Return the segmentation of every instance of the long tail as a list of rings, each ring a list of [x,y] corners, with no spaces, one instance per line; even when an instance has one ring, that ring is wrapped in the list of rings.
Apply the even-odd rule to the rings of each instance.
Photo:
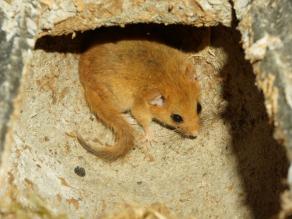
[[[104,159],[109,160],[115,160],[120,157],[125,155],[134,145],[134,141],[133,130],[129,124],[124,119],[119,111],[115,109],[109,100],[106,92],[102,89],[98,89],[98,90],[87,87],[85,87],[85,97],[89,107],[93,113],[95,113],[96,117],[104,123],[108,128],[112,129],[115,135],[115,145],[106,145],[98,148],[94,147],[87,143],[81,136],[76,136],[79,142],[86,150],[95,155]]]

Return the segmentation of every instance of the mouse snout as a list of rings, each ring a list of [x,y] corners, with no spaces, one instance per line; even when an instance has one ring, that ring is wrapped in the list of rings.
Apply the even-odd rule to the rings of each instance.
[[[196,138],[198,135],[198,130],[194,130],[196,131],[192,131],[190,136]]]
[[[198,129],[197,128],[193,130],[190,130],[186,129],[188,130],[184,129],[182,130],[182,134],[186,137],[193,139],[195,139],[198,135]]]
[[[198,134],[198,130],[193,130],[195,131],[191,131],[188,135],[189,138],[193,139],[197,138]]]

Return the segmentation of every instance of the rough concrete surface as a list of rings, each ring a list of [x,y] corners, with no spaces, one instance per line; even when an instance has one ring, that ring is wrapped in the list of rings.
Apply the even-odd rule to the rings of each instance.
[[[42,12],[39,21],[39,35],[56,35],[67,34],[78,31],[83,31],[96,28],[102,26],[110,26],[117,25],[122,26],[133,23],[162,23],[166,25],[171,24],[187,24],[195,26],[213,26],[221,24],[229,27],[231,23],[231,6],[228,0],[221,1],[215,0],[201,0],[193,1],[191,0],[177,1],[162,0],[158,4],[156,0],[100,0],[96,1],[68,0],[64,1],[56,0],[42,0]]]
[[[14,1],[12,2],[0,1],[0,47],[1,51],[0,58],[1,65],[0,66],[0,153],[2,152],[4,144],[5,136],[10,115],[13,110],[13,100],[18,90],[22,75],[23,67],[30,56],[30,52],[33,46],[36,32],[36,26],[35,22],[37,11],[36,1],[27,0],[25,1]]]
[[[292,66],[290,61],[291,57],[292,45],[291,41],[292,33],[292,28],[291,24],[292,18],[291,13],[292,5],[291,1],[276,1],[264,1],[258,0],[253,2],[242,11],[240,5],[243,1],[235,1],[235,10],[240,20],[238,27],[242,34],[243,44],[246,58],[252,62],[254,70],[257,76],[257,81],[258,85],[264,93],[266,98],[265,102],[268,114],[274,122],[276,130],[275,136],[278,141],[284,143],[288,148],[292,148],[292,90],[291,92],[292,82],[291,76]]]
[[[12,48],[12,43],[5,40],[6,35],[4,31],[0,31],[0,49],[6,52],[0,54],[1,63],[0,70],[0,124],[4,124],[0,126],[0,152],[2,152],[3,148],[3,144],[6,132],[6,125],[4,125],[8,122],[9,116],[12,110],[11,109],[11,98],[13,89],[10,88],[10,86],[13,87],[18,85],[18,83],[15,84],[15,78],[19,77],[17,70],[15,75],[11,74],[7,74],[4,72],[7,72],[9,67],[10,57],[9,55]],[[0,18],[3,17],[2,13],[1,15],[0,13]]]
[[[92,217],[112,210],[112,206],[122,203],[137,202],[141,204],[162,203],[181,216],[195,215],[199,218],[269,218],[280,211],[280,194],[285,189],[288,161],[283,144],[290,148],[291,142],[291,67],[289,60],[291,54],[290,1],[237,0],[224,2],[215,0],[201,1],[142,1],[127,0],[123,1],[91,1],[15,0],[11,1],[0,1],[1,30],[0,35],[0,47],[9,52],[1,60],[0,96],[5,94],[0,113],[2,131],[8,128],[0,173],[0,217],[32,218],[38,216],[50,218],[63,218]],[[28,62],[29,50],[34,44],[36,38],[45,35],[59,35],[72,33],[72,38],[80,36],[74,32],[88,30],[98,27],[150,22],[165,24],[188,24],[194,26],[207,26],[224,25],[232,29],[214,28],[212,32],[212,47],[198,54],[208,59],[216,69],[217,74],[204,75],[200,77],[203,88],[202,102],[203,108],[203,127],[197,140],[184,139],[171,131],[153,124],[157,139],[147,153],[137,141],[137,146],[125,159],[112,163],[106,163],[87,153],[75,140],[74,134],[77,129],[88,139],[98,138],[104,142],[112,141],[112,135],[90,113],[84,101],[77,71],[79,41],[66,38],[42,39],[33,54],[33,59]],[[184,41],[181,45],[192,49],[197,39],[195,34],[191,34],[185,26],[163,35],[166,39],[170,38],[175,41],[180,38]],[[291,194],[286,192],[283,196],[281,218],[291,214]],[[12,99],[18,88],[17,82],[25,66],[19,94],[14,102],[14,111],[8,126],[6,122],[11,112]],[[237,24],[231,25],[231,3],[233,3],[235,16],[240,20],[238,27],[241,33],[241,41],[234,31]],[[276,128],[275,136],[278,141],[273,140],[273,124]],[[239,42],[243,43],[244,52],[239,48]],[[244,60],[243,52],[252,65]],[[129,121],[139,130],[134,121]],[[263,93],[258,91],[255,81]],[[169,29],[161,25],[159,29]]]
[[[244,0],[234,0],[235,13],[240,22],[238,28],[242,35],[242,40],[246,58],[252,62],[254,71],[257,77],[257,85],[263,92],[265,96],[265,105],[270,118],[275,127],[274,136],[277,141],[286,146],[289,159],[291,162],[292,134],[292,67],[291,63],[292,45],[292,24],[291,26],[292,18],[291,12],[292,8],[292,2],[288,0],[278,1],[267,1],[257,0],[252,2]],[[283,197],[283,212],[280,217],[282,218],[286,216],[292,215],[292,201],[291,194],[285,194]],[[292,168],[290,164],[289,174],[287,178],[291,188],[292,182]]]
[[[131,203],[150,204],[156,202],[162,203],[182,217],[193,215],[199,218],[266,218],[276,213],[279,209],[279,194],[282,190],[281,179],[284,178],[287,165],[284,151],[271,137],[272,130],[269,126],[263,103],[263,98],[254,85],[254,78],[249,65],[244,61],[236,39],[232,40],[233,36],[232,32],[218,28],[211,32],[212,46],[197,54],[194,59],[205,57],[216,70],[199,76],[202,86],[203,127],[197,140],[185,139],[153,122],[152,127],[155,131],[156,140],[147,153],[137,141],[137,146],[124,159],[111,163],[105,162],[90,154],[79,145],[74,136],[76,130],[88,139],[96,138],[104,142],[112,141],[112,134],[98,122],[90,112],[85,102],[78,78],[78,53],[74,53],[76,44],[72,43],[74,49],[70,48],[70,38],[66,41],[55,38],[46,40],[43,48],[41,43],[33,55],[33,59],[27,66],[20,94],[17,103],[17,109],[12,120],[12,128],[8,134],[7,149],[1,179],[1,197],[7,204],[11,198],[22,206],[31,206],[31,193],[40,198],[44,203],[49,212],[67,215],[71,218],[92,218],[109,211],[118,204]],[[223,40],[227,38],[231,40],[228,46]],[[134,121],[130,119],[131,124],[139,130]],[[7,206],[2,212],[10,210]]]

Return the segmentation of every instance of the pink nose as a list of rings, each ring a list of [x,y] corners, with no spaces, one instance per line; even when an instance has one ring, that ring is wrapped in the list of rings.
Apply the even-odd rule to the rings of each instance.
[[[198,131],[196,130],[197,131],[193,131],[189,134],[193,137],[197,137],[198,135]]]

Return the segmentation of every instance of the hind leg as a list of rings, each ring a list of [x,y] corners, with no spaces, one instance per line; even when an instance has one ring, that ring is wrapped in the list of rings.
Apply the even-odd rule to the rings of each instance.
[[[126,122],[117,108],[112,102],[110,96],[102,86],[95,84],[95,88],[87,87],[84,88],[85,96],[88,105],[90,109],[102,123],[113,131],[115,136],[115,141],[114,145],[98,147],[94,147],[84,141],[80,135],[78,138],[78,140],[85,149],[99,157],[109,160],[114,160],[120,157],[125,155],[134,145],[134,139],[132,127]]]

